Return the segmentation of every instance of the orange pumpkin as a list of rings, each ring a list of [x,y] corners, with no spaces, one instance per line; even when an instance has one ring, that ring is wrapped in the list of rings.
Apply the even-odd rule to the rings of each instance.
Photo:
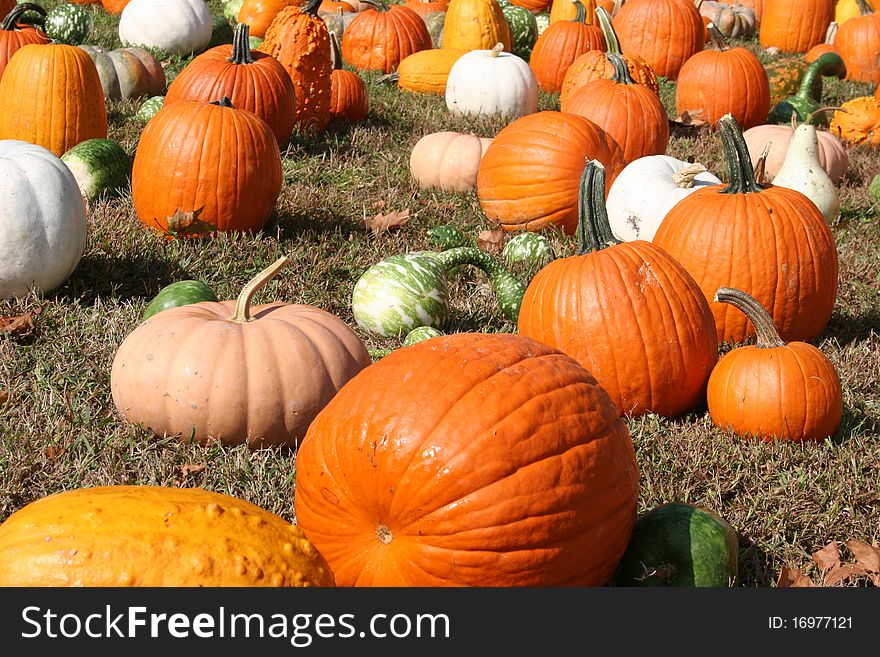
[[[4,16],[4,17],[16,7],[17,0],[0,0],[0,16]]]
[[[576,19],[578,12],[576,2],[581,1],[584,7],[586,14],[584,20],[586,24],[591,25],[595,23],[594,17],[597,4],[596,0],[553,0],[549,14],[549,20],[551,24],[561,20],[569,21]]]
[[[132,0],[100,0],[100,3],[106,11],[112,14],[117,15],[121,14],[127,5]]]
[[[247,24],[250,29],[250,34],[256,37],[264,37],[269,26],[281,10],[287,7],[301,6],[301,0],[246,0],[241,6],[237,18],[237,22]]]
[[[692,0],[627,0],[613,20],[623,50],[632,55],[639,55],[648,63],[656,74],[674,80],[684,63],[693,55],[702,50],[705,44],[705,27],[699,12]]]
[[[770,88],[767,74],[762,64],[752,52],[743,47],[730,48],[721,33],[714,25],[710,24],[710,31],[716,48],[698,52],[686,62],[680,71],[676,87],[676,111],[679,116],[686,112],[714,126],[721,117],[731,113],[744,130],[766,123],[770,107]]]
[[[433,48],[430,34],[424,21],[417,13],[402,5],[390,5],[381,0],[370,0],[374,7],[358,13],[345,30],[342,39],[342,56],[344,61],[359,70],[378,70],[388,73],[396,69],[402,59],[416,52]]]
[[[422,16],[432,12],[445,12],[449,5],[449,0],[407,0],[403,5]]]
[[[331,96],[331,113],[333,117],[352,122],[363,120],[368,115],[369,107],[369,100],[368,91],[365,83],[361,77],[355,73],[342,68],[342,60],[337,39],[335,33],[331,33],[331,50],[333,61]]]
[[[103,91],[96,67],[89,55],[79,47],[52,42],[27,44],[21,47],[9,61],[0,81],[0,139],[17,139],[43,146],[59,157],[75,145],[87,139],[107,137],[108,122]]]
[[[8,12],[0,25],[0,77],[1,79],[9,60],[22,46],[29,44],[47,44],[51,41],[43,32],[35,28],[21,25],[20,20],[24,14],[31,10],[45,16],[46,12],[42,7],[28,3],[13,5],[13,9]]]
[[[320,12],[339,13],[353,13],[356,11],[353,5],[343,0],[322,0],[319,10]]]
[[[579,55],[591,50],[605,50],[606,44],[601,29],[586,23],[586,9],[579,0],[573,0],[577,13],[573,19],[558,21],[550,24],[538,38],[532,50],[529,62],[542,92],[556,92],[560,90],[566,70]]]
[[[880,83],[880,14],[873,12],[864,0],[857,0],[861,15],[850,19],[839,26],[834,43],[836,49],[843,59],[846,67],[846,79],[862,82]]]
[[[764,48],[777,47],[783,52],[806,53],[809,49],[823,41],[829,25],[834,19],[834,0],[770,0],[765,3],[759,33],[760,44]]]
[[[328,562],[338,586],[602,586],[608,581],[627,545],[635,519],[639,475],[631,438],[614,405],[592,376],[573,359],[548,346],[518,335],[461,333],[427,340],[394,351],[353,378],[316,417],[297,452],[294,503],[298,526]]]
[[[767,310],[750,295],[737,289],[719,288],[714,300],[738,308],[756,328],[757,345],[739,347],[729,352],[718,362],[708,382],[707,402],[712,424],[731,430],[739,436],[766,440],[818,441],[834,434],[842,417],[842,393],[840,380],[834,366],[821,351],[809,343],[797,341],[785,342],[781,339]]]
[[[477,193],[483,213],[507,231],[518,230],[538,231],[551,224],[557,225],[569,234],[575,233],[578,221],[578,197],[580,178],[586,162],[596,159],[606,168],[606,184],[608,189],[626,163],[621,147],[612,137],[589,119],[565,112],[542,111],[517,118],[500,131],[482,158],[477,179]]]
[[[829,126],[829,132],[845,142],[851,144],[866,144],[872,146],[880,146],[880,100],[875,96],[861,96],[852,99],[842,104],[839,111],[835,111]]]
[[[659,247],[642,240],[622,242],[613,237],[604,203],[604,168],[596,162],[588,164],[581,179],[579,225],[580,247],[578,255],[555,260],[539,271],[530,283],[523,298],[518,319],[518,333],[565,351],[594,375],[622,413],[636,415],[650,413],[673,417],[689,411],[702,401],[707,380],[718,357],[714,318],[698,285],[680,264]]]
[[[839,28],[838,23],[832,21],[826,33],[826,37],[824,42],[812,47],[806,54],[804,58],[806,62],[811,63],[815,61],[823,54],[827,52],[838,52],[835,44],[836,35]]]
[[[719,120],[718,127],[728,164],[730,184],[704,187],[681,201],[668,212],[652,241],[678,260],[696,280],[707,299],[711,301],[719,287],[734,287],[750,293],[767,308],[784,340],[809,340],[819,335],[827,324],[836,300],[839,267],[835,240],[822,214],[810,199],[795,190],[757,183],[745,141],[735,118],[728,116]],[[712,301],[710,305],[714,314],[719,341],[732,343],[743,342],[754,336],[754,331],[743,315],[732,310],[730,306]]]
[[[248,111],[235,109],[226,97],[216,102],[182,100],[165,105],[148,123],[142,134],[134,157],[132,173],[132,193],[135,210],[143,224],[166,235],[183,237],[213,234],[217,231],[256,231],[262,229],[270,217],[281,189],[282,179],[281,162],[278,144],[269,125]]]
[[[302,7],[289,6],[281,10],[273,21],[259,50],[274,57],[285,67],[294,85],[296,97],[296,126],[302,131],[313,134],[322,132],[331,119],[330,109],[332,85],[331,79],[332,71],[329,34],[326,22],[316,14],[321,0],[310,0]]]
[[[669,120],[659,96],[644,85],[636,84],[630,75],[626,63],[620,55],[607,54],[615,69],[615,75],[610,79],[597,79],[577,89],[561,106],[561,110],[588,118],[608,133],[622,148],[624,157],[627,162],[649,155],[661,155],[665,153],[669,142]]]
[[[402,60],[398,67],[398,86],[406,91],[431,93],[444,95],[451,68],[460,57],[469,51],[460,49],[444,48],[435,48],[420,51],[412,54]]]
[[[234,31],[233,44],[219,45],[197,56],[182,70],[169,86],[165,99],[165,105],[181,100],[195,100],[209,102],[227,96],[236,108],[251,112],[266,122],[271,129],[279,145],[287,144],[294,127],[296,103],[294,86],[288,73],[278,61],[264,53],[251,50],[249,44],[249,26],[245,23],[239,23]]]
[[[546,12],[551,6],[552,0],[510,0],[511,4],[525,8],[529,10],[533,13],[537,13]]]

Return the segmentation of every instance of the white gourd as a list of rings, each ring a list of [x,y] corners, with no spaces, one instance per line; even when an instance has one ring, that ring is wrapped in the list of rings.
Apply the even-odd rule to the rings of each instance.
[[[788,188],[801,192],[813,201],[829,224],[837,218],[840,208],[840,196],[837,188],[821,164],[818,154],[818,139],[816,126],[804,123],[796,128],[789,144],[785,159],[773,180],[774,185]]]
[[[213,30],[213,19],[209,9],[203,0],[131,0],[120,15],[119,30],[119,37],[123,45],[152,48],[183,56],[202,52],[209,44]]]
[[[473,50],[461,56],[450,69],[446,87],[446,105],[451,112],[466,115],[505,116],[512,119],[537,111],[538,84],[529,64],[519,57],[502,50],[502,45],[498,44],[491,50]]]

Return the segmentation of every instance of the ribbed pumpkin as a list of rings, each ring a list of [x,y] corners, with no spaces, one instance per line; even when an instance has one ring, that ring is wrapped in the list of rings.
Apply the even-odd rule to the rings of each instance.
[[[443,31],[442,48],[470,50],[491,49],[498,43],[502,43],[505,52],[513,52],[511,33],[500,6],[495,0],[451,0],[447,9]]]
[[[0,81],[0,139],[16,139],[43,146],[59,157],[75,145],[87,139],[107,137],[108,122],[103,91],[97,69],[88,54],[79,47],[56,43],[23,45],[9,61]]]
[[[756,21],[756,25],[759,26],[762,20],[764,5],[766,0],[719,0],[721,3],[731,5],[740,5],[751,9],[754,13]]]
[[[407,0],[403,5],[414,11],[421,16],[433,12],[445,12],[448,8],[449,4],[449,0]]]
[[[22,15],[30,11],[35,11],[43,15],[47,14],[41,6],[28,3],[17,4],[13,5],[13,9],[6,14],[0,27],[0,76],[1,78],[9,60],[22,46],[29,44],[48,44],[50,40],[42,31],[34,28],[20,25]]]
[[[510,0],[511,4],[525,8],[529,10],[533,13],[546,12],[551,6],[552,0]]]
[[[459,58],[470,51],[447,48],[422,50],[407,57],[401,61],[397,71],[398,77],[398,86],[402,89],[415,92],[424,92],[445,95],[448,77],[452,67]]]
[[[425,23],[417,13],[402,5],[390,5],[381,0],[369,0],[373,7],[359,13],[344,32],[342,40],[342,56],[344,61],[359,70],[378,70],[388,74],[397,68],[401,60],[416,52],[432,48],[431,38]]]
[[[734,118],[728,115],[717,122],[728,164],[730,184],[703,188],[688,196],[668,211],[652,242],[667,251],[690,272],[710,302],[719,287],[734,287],[753,295],[771,314],[784,340],[809,340],[819,335],[827,324],[835,303],[838,285],[838,257],[834,238],[822,214],[811,200],[795,190],[757,183],[743,136]],[[744,342],[756,334],[744,316],[727,305],[711,302],[719,340],[731,343]]]
[[[686,62],[680,71],[676,87],[676,113],[681,116],[685,111],[712,125],[727,114],[732,114],[744,130],[766,123],[770,107],[770,87],[765,69],[756,56],[744,47],[730,47],[716,27],[710,23],[710,32],[716,48],[698,52]]]
[[[342,68],[342,57],[336,35],[331,33],[331,53],[333,65],[333,70],[331,80],[331,113],[334,118],[354,122],[362,120],[369,114],[369,99],[368,90],[365,83],[361,77],[355,73]]]
[[[596,11],[597,21],[602,31],[606,44],[606,51],[592,50],[578,56],[565,71],[560,91],[560,104],[565,103],[570,95],[578,88],[596,79],[609,79],[615,75],[614,67],[606,55],[610,53],[622,56],[627,65],[630,75],[635,82],[643,84],[659,95],[659,85],[655,73],[643,58],[621,53],[620,44],[609,15],[604,8],[600,7]]]
[[[130,0],[100,0],[99,4],[108,12],[115,15],[120,15]]]
[[[605,50],[606,45],[604,37],[600,28],[586,23],[586,11],[584,5],[578,0],[574,1],[577,13],[574,19],[554,22],[539,36],[533,48],[529,62],[541,90],[545,92],[556,92],[560,90],[566,70],[579,55],[592,50]]]
[[[267,29],[279,12],[283,9],[290,6],[299,6],[303,4],[302,0],[245,0],[238,12],[237,23],[243,23],[249,26],[250,34],[256,37],[264,37]]]
[[[240,22],[235,29],[233,44],[219,45],[199,55],[188,64],[172,82],[168,89],[165,100],[166,105],[182,100],[210,102],[227,96],[235,108],[251,112],[267,123],[271,129],[279,145],[287,144],[294,127],[296,102],[294,86],[285,68],[274,58],[264,53],[251,50],[249,43],[249,26]]]
[[[714,369],[708,383],[707,404],[713,424],[732,431],[739,436],[766,440],[817,441],[833,435],[840,422],[843,409],[841,383],[833,365],[821,350],[806,342],[782,340],[765,308],[750,295],[736,289],[720,288],[714,297],[717,302],[729,304],[741,311],[756,328],[757,344],[736,348],[724,355]]]
[[[110,382],[114,405],[123,417],[159,435],[180,436],[181,440],[259,448],[274,445],[295,447],[316,415],[348,380],[371,363],[366,347],[352,329],[336,316],[313,306],[280,302],[251,306],[252,297],[290,261],[282,257],[247,282],[236,300],[192,303],[164,310],[143,322],[126,337],[114,356]]]
[[[624,51],[631,55],[641,56],[657,75],[674,80],[684,63],[694,54],[702,50],[705,44],[704,24],[693,0],[627,0],[612,20]]]
[[[621,242],[613,236],[604,205],[604,169],[596,162],[588,164],[581,179],[578,228],[580,243],[578,255],[553,261],[538,272],[528,286],[520,308],[517,332],[566,352],[591,373],[610,396],[622,414],[639,415],[650,413],[674,417],[691,410],[702,401],[707,380],[717,359],[717,342],[714,320],[706,300],[696,282],[679,263],[657,246],[642,240]]]
[[[120,485],[72,489],[44,497],[14,512],[0,527],[0,587],[236,587],[269,586],[281,587],[334,586],[332,572],[302,531],[290,522],[242,499],[202,489],[150,486]]]
[[[135,210],[145,226],[169,235],[177,230],[173,224],[169,231],[169,220],[178,213],[195,213],[198,222],[192,225],[193,230],[180,232],[178,236],[195,236],[230,231],[257,231],[264,227],[275,206],[282,184],[281,163],[278,144],[268,124],[250,112],[236,109],[225,98],[216,102],[182,100],[165,105],[148,123],[142,134],[134,157],[132,175],[132,193]]]
[[[809,49],[823,41],[829,24],[834,20],[834,0],[765,0],[759,35],[760,44],[764,48],[777,47],[783,52],[806,53]]]
[[[323,132],[331,118],[330,108],[332,84],[331,80],[332,70],[329,33],[326,23],[316,13],[321,0],[309,0],[303,7],[286,7],[280,11],[268,29],[259,50],[277,59],[287,71],[295,88],[296,104],[296,128],[311,134]]]
[[[608,57],[615,69],[615,75],[610,79],[597,79],[578,88],[561,106],[561,110],[588,118],[608,133],[622,147],[624,158],[628,162],[649,155],[660,155],[665,153],[669,142],[669,120],[659,96],[644,85],[636,84],[630,75],[626,63],[621,56],[608,53]]]
[[[639,474],[631,439],[608,395],[575,360],[548,346],[518,335],[462,333],[428,339],[392,352],[351,380],[315,419],[297,453],[294,503],[298,525],[328,562],[339,586],[480,586],[484,587],[557,586],[602,586],[607,582],[626,548],[635,518]]]
[[[591,25],[595,23],[594,17],[597,4],[596,0],[553,0],[549,14],[551,23],[563,20],[573,20],[577,16],[578,10],[575,3],[581,1],[586,10],[585,23]]]
[[[596,159],[606,168],[606,184],[608,189],[626,164],[621,147],[613,138],[589,119],[567,112],[543,111],[524,116],[512,122],[498,133],[482,159],[477,179],[477,191],[482,210],[489,219],[499,223],[503,229],[537,231],[551,224],[557,225],[569,234],[575,233],[578,221],[578,195],[581,175],[588,161]]]
[[[411,152],[409,163],[410,174],[421,189],[434,187],[448,191],[463,192],[475,189],[480,160],[493,139],[489,138],[482,138],[475,135],[448,131],[442,131],[426,135],[418,141]]]
[[[863,82],[880,83],[880,14],[874,13],[864,0],[857,0],[861,15],[850,19],[838,28],[834,43],[834,47],[843,59],[846,66],[846,79]]]

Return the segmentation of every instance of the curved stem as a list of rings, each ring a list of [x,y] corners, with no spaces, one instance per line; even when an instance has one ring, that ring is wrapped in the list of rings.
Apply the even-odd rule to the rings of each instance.
[[[864,16],[873,13],[873,11],[869,5],[867,4],[866,0],[856,0],[856,4],[860,12],[860,15]]]
[[[839,111],[847,113],[846,109],[839,107],[830,106],[828,107],[822,107],[817,109],[810,114],[807,118],[805,122],[809,124],[812,124],[815,118],[821,114],[831,112]]]
[[[47,12],[42,6],[32,3],[20,3],[15,6],[6,16],[3,20],[2,25],[2,30],[9,31],[15,30],[17,25],[24,14],[30,11],[38,14],[43,18],[47,17]]]
[[[616,83],[630,85],[636,84],[630,74],[628,66],[622,56],[614,53],[606,52],[605,55],[614,68],[614,73],[611,79]]]
[[[330,38],[331,64],[333,70],[341,70],[343,67],[343,63],[338,38],[335,32],[330,32]]]
[[[312,16],[317,17],[320,5],[323,0],[307,0],[307,2],[300,7],[300,12],[304,14],[308,14]]]
[[[696,176],[707,171],[706,167],[699,163],[691,163],[672,175],[672,181],[680,188],[691,188],[693,187]]]
[[[494,46],[490,52],[490,56],[494,58],[498,57],[502,53],[504,48],[503,43],[499,42]]]
[[[462,231],[456,227],[449,225],[441,225],[427,230],[427,239],[430,244],[443,250],[465,246],[477,247],[476,242],[470,238]]]
[[[845,73],[845,65],[840,55],[835,52],[826,52],[821,55],[812,63],[807,67],[796,94],[797,97],[808,98],[813,97],[812,91],[817,79],[823,76],[839,76]],[[816,102],[820,102],[821,98],[815,98]]]
[[[226,95],[219,100],[215,101],[211,101],[210,104],[215,105],[222,107],[229,108],[234,108],[234,107],[230,99]]]
[[[736,120],[730,113],[718,120],[718,129],[723,145],[729,173],[729,185],[719,193],[730,194],[742,194],[758,192],[762,191],[762,186],[757,183],[746,143],[739,125]]]
[[[755,327],[757,335],[757,348],[774,348],[786,345],[780,337],[777,329],[771,317],[767,311],[754,297],[743,291],[734,288],[720,287],[715,294],[714,301],[732,305],[744,313],[748,319]]]
[[[259,273],[245,285],[238,297],[233,315],[229,320],[238,323],[244,323],[251,321],[250,310],[251,301],[255,293],[277,275],[280,270],[289,263],[289,258],[286,256],[282,256],[271,265]]]
[[[575,4],[576,10],[575,16],[572,20],[572,22],[584,23],[585,25],[587,16],[586,12],[586,8],[583,3],[578,0],[573,0],[573,4]]]
[[[606,42],[606,52],[621,55],[621,51],[619,39],[613,27],[610,17],[604,7],[600,6],[596,8],[596,15],[602,32]]]
[[[730,50],[730,48],[720,30],[710,21],[707,25],[707,29],[709,30],[713,43],[718,50],[722,52]]]
[[[235,28],[233,39],[233,46],[231,55],[228,59],[229,62],[236,64],[251,64],[255,61],[252,56],[249,41],[249,32],[250,26],[245,23],[238,23]]]
[[[601,250],[609,246],[622,243],[614,235],[610,225],[605,204],[605,167],[599,162],[593,159],[583,170],[580,181],[578,204],[578,213],[579,255],[583,255]]]

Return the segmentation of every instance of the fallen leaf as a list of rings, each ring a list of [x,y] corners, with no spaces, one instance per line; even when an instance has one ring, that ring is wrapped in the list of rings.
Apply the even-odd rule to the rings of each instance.
[[[206,464],[202,464],[185,464],[180,466],[180,473],[184,479],[185,478],[191,475],[199,474],[206,469]]]
[[[783,566],[776,584],[777,588],[815,587],[816,585],[798,569]]]
[[[880,574],[880,548],[870,545],[863,541],[856,539],[851,539],[845,542],[845,544],[853,554],[858,562],[861,564],[869,571]]]
[[[65,451],[64,447],[50,446],[46,448],[45,453],[46,458],[50,460],[54,459],[62,455]]]
[[[26,312],[22,315],[10,317],[0,317],[0,334],[7,334],[13,336],[23,336],[28,334],[35,329],[34,318],[42,312],[42,307],[35,310]]]
[[[824,547],[813,554],[812,559],[823,572],[840,565],[840,555],[836,541],[832,541]]]
[[[172,216],[167,217],[167,233],[176,237],[185,237],[212,233],[216,231],[216,226],[200,219],[200,215],[205,208],[201,208],[197,210],[184,212],[178,209]]]
[[[698,126],[705,125],[707,122],[697,117],[703,116],[704,110],[701,109],[691,111],[686,110],[678,116],[674,117],[671,121],[685,126]]]
[[[379,213],[370,218],[366,218],[364,221],[368,228],[375,234],[400,226],[408,222],[410,217],[410,211],[407,209],[403,211],[393,211],[386,214]]]
[[[479,233],[476,240],[479,248],[489,253],[496,254],[501,252],[505,241],[505,232],[501,229],[494,229],[492,230],[485,230]]]
[[[1,406],[5,405],[8,401],[9,400],[9,396],[8,392],[4,390],[0,390],[0,406]]]
[[[844,564],[839,564],[832,569],[825,577],[823,581],[824,585],[830,587],[838,584],[849,578],[867,575],[868,571],[863,565],[856,563],[846,563]]]

